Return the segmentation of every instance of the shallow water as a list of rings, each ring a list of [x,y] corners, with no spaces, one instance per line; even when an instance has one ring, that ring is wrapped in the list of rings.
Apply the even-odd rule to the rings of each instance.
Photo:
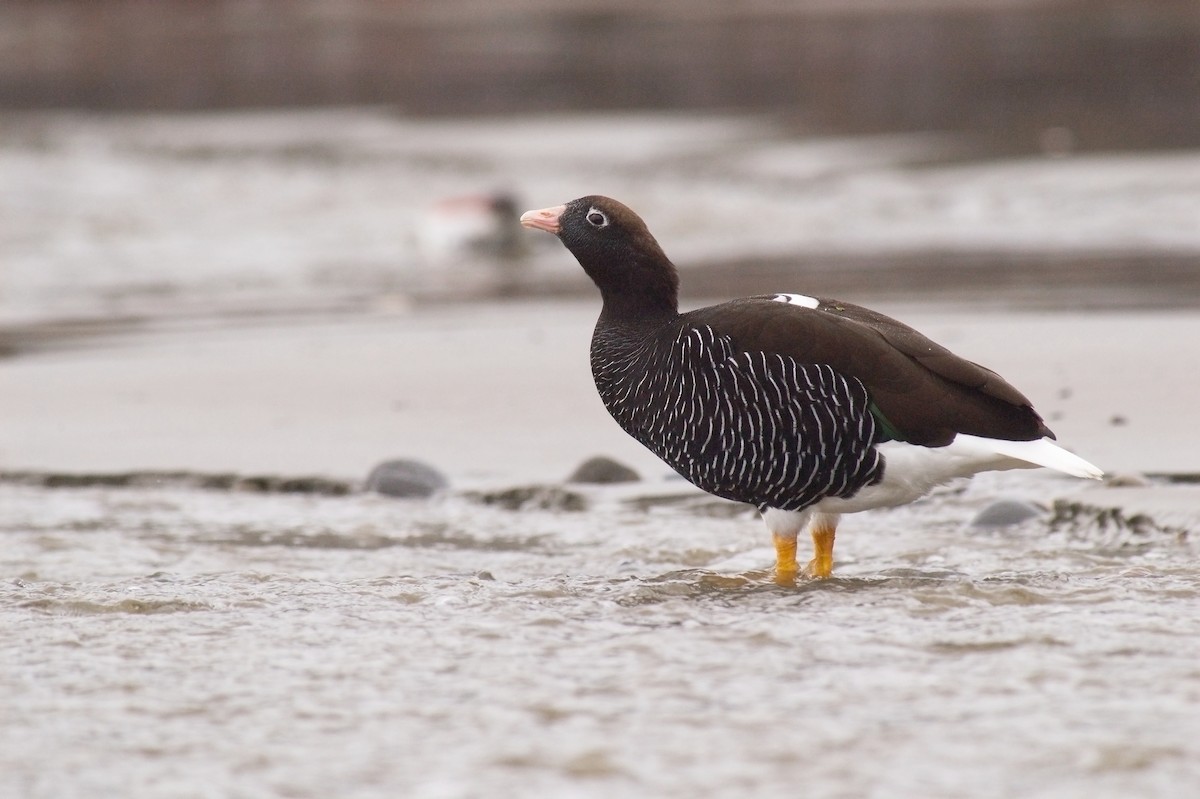
[[[588,193],[611,194],[637,209],[684,273],[684,292],[734,296],[801,289],[798,278],[832,296],[920,299],[954,291],[957,301],[1066,307],[1152,304],[1194,307],[1200,234],[1194,207],[1200,184],[1200,150],[1150,154],[1110,153],[1066,158],[962,161],[974,145],[938,134],[813,139],[759,116],[642,114],[416,120],[377,108],[149,116],[7,114],[0,121],[0,261],[5,266],[0,323],[22,337],[106,321],[254,318],[282,314],[396,309],[423,298],[592,293],[592,287],[550,236],[523,235],[527,258],[515,269],[462,248],[463,220],[439,212],[441,202],[502,188],[517,195],[522,208],[542,207]]]
[[[7,796],[288,796],[292,797],[643,796],[1191,796],[1200,781],[1200,577],[1187,533],[1145,518],[1134,523],[1073,505],[1006,529],[971,528],[973,514],[999,496],[1045,498],[1072,484],[1035,475],[991,475],[908,508],[847,518],[840,533],[835,580],[780,587],[768,581],[766,532],[752,513],[693,496],[649,502],[644,496],[683,491],[677,483],[583,490],[584,511],[501,507],[464,492],[428,502],[204,490],[177,486],[62,488],[0,484],[3,582],[0,586],[0,794]]]

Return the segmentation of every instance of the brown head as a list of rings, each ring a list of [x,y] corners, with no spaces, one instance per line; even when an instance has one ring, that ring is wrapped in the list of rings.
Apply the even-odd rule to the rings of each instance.
[[[556,234],[599,288],[604,300],[604,313],[611,316],[649,317],[677,313],[678,278],[675,268],[639,216],[620,202],[601,196],[587,196],[559,206],[525,212],[521,218],[522,226]]]

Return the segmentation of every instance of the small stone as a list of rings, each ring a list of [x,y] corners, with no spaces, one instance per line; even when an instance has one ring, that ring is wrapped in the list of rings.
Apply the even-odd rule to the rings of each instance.
[[[980,511],[971,522],[972,527],[1005,527],[1015,525],[1032,518],[1043,515],[1045,511],[1033,503],[1017,500],[1003,499],[995,502]]]
[[[418,461],[403,459],[385,461],[378,465],[370,472],[365,485],[366,490],[390,496],[405,498],[425,498],[448,487],[448,480],[438,471],[432,467]]]
[[[570,759],[563,764],[563,770],[568,774],[574,777],[604,778],[620,774],[621,770],[607,752],[598,749],[583,752]]]
[[[606,484],[636,482],[640,480],[638,473],[629,467],[605,456],[596,456],[585,461],[568,477],[568,482],[573,483]]]
[[[1141,474],[1132,472],[1124,473],[1112,473],[1105,476],[1105,485],[1112,488],[1125,488],[1146,487],[1152,485],[1152,482],[1145,476]]]

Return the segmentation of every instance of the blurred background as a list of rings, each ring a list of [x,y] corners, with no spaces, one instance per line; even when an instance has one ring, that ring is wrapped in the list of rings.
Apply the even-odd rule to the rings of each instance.
[[[609,110],[766,111],[778,114],[814,133],[834,134],[931,130],[972,131],[1004,150],[1182,147],[1200,145],[1200,10],[1192,0],[827,0],[638,3],[598,0],[567,3],[526,0],[14,0],[0,10],[4,47],[0,54],[0,103],[11,108],[77,108],[101,111],[193,111],[240,108],[387,105],[409,116],[444,116]]]
[[[695,297],[794,288],[820,293],[924,298],[931,291],[961,301],[1092,306],[1192,305],[1200,285],[1200,6],[1191,0],[828,0],[634,3],[612,0],[559,3],[534,0],[13,0],[0,5],[0,320],[7,349],[15,352],[82,326],[152,319],[393,309],[429,300],[583,293],[591,289],[553,243],[515,229],[514,214],[589,193],[613,194],[641,212],[687,276],[684,289]]]

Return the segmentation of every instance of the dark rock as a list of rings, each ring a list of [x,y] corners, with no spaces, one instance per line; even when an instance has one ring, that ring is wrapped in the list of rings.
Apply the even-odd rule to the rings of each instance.
[[[285,477],[266,475],[236,477],[230,488],[234,490],[265,493],[284,493],[307,494],[330,496],[343,496],[351,493],[351,485],[342,481],[313,476]]]
[[[1158,544],[1178,544],[1188,541],[1190,531],[1183,527],[1162,523],[1145,513],[1134,513],[1119,507],[1104,507],[1066,500],[1056,500],[1053,505],[1051,518],[1049,522],[1051,529],[1068,531],[1074,540],[1085,540],[1097,545],[1097,550],[1112,553],[1141,551]]]
[[[572,512],[583,511],[587,506],[586,499],[579,494],[554,486],[532,485],[485,492],[469,492],[464,496],[475,501],[513,511],[536,510],[568,511]]]
[[[144,471],[99,473],[18,472],[0,472],[0,483],[16,483],[53,489],[62,488],[106,488],[199,489],[221,491],[240,491],[258,493],[295,493],[340,496],[352,493],[356,486],[345,481],[315,476],[241,475],[234,473],[211,473],[180,471]]]
[[[636,482],[640,480],[638,473],[632,469],[610,458],[603,456],[597,456],[588,459],[575,469],[568,479],[570,483],[606,484]]]
[[[1149,481],[1158,480],[1171,484],[1200,484],[1200,473],[1192,472],[1174,472],[1170,473],[1152,473],[1145,476],[1147,480],[1147,484],[1153,484]]]
[[[1035,504],[1019,500],[1003,499],[995,502],[980,511],[970,523],[975,527],[1005,527],[1015,525],[1032,518],[1038,517],[1045,514],[1045,510]]]
[[[404,459],[384,461],[371,470],[365,485],[365,490],[396,497],[407,498],[425,498],[448,487],[448,480],[439,471],[421,462]]]

